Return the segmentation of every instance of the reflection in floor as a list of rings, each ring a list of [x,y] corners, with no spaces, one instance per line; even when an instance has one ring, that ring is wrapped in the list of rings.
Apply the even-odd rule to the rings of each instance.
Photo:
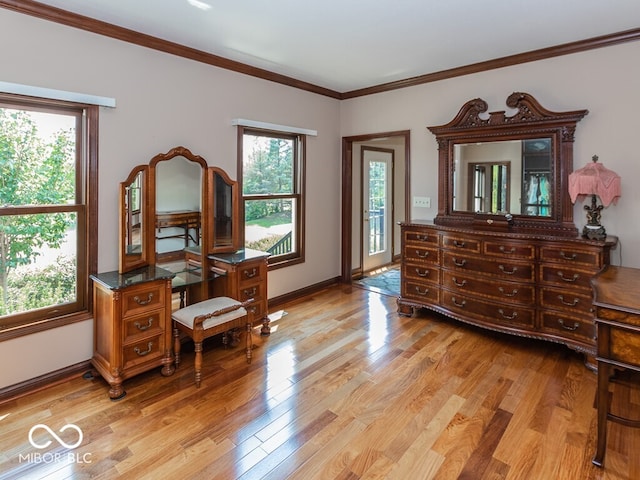
[[[354,281],[354,285],[386,295],[396,296],[400,296],[400,264],[390,264],[368,272],[360,279]]]

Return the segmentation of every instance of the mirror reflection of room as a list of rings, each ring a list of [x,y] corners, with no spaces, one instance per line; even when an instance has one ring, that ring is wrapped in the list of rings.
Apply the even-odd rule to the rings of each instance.
[[[140,254],[142,247],[142,238],[143,212],[141,207],[142,195],[142,172],[138,172],[133,181],[129,185],[125,187],[125,194],[124,199],[125,203],[126,221],[125,237],[126,253],[128,255]]]
[[[160,162],[156,166],[156,253],[158,263],[169,262],[184,258],[184,248],[201,245],[202,179],[202,166],[181,156],[177,156],[169,160]]]

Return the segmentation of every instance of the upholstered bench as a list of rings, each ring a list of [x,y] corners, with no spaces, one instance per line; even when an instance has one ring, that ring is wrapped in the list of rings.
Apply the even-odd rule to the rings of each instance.
[[[181,332],[193,339],[195,350],[195,383],[198,388],[201,382],[202,356],[202,343],[204,339],[223,333],[223,343],[228,346],[231,336],[231,343],[236,343],[239,329],[244,329],[246,338],[246,353],[247,363],[251,363],[252,347],[252,338],[253,310],[250,306],[253,298],[243,303],[228,297],[215,297],[177,310],[172,314],[173,326],[175,363],[177,368],[180,362],[180,336]]]

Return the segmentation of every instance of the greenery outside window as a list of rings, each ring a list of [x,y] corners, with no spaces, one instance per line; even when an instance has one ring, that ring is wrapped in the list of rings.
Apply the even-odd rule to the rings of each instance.
[[[94,197],[97,190],[97,127],[98,107],[63,101],[0,94],[0,340],[35,332],[90,318],[91,302],[88,276],[96,270],[97,203]]]
[[[241,181],[243,202],[241,215],[244,227],[244,247],[269,252],[269,265],[275,268],[285,266],[304,261],[304,173],[305,135],[246,128],[239,125],[239,172],[238,177]]]

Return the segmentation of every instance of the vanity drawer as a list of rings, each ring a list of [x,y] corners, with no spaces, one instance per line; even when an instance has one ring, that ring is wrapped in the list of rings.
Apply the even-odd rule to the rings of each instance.
[[[263,281],[266,277],[267,271],[267,267],[266,262],[255,262],[248,265],[243,265],[238,268],[239,282],[240,286],[254,283]]]
[[[443,271],[443,286],[453,292],[458,292],[464,294],[471,294],[477,296],[488,296],[505,302],[532,305],[535,303],[535,288],[533,284],[515,283],[493,280],[488,282],[487,279],[452,271]]]
[[[443,243],[443,248],[460,251],[460,252],[475,253],[481,253],[481,240],[473,237],[445,234],[442,239]]]
[[[136,337],[144,336],[145,338],[151,335],[161,334],[164,330],[165,326],[164,327],[165,310],[161,309],[138,315],[129,317],[123,321],[123,342],[128,343],[132,341],[135,341]]]
[[[122,352],[124,369],[127,369],[162,357],[165,351],[164,337],[163,333],[158,335],[129,344],[123,346]]]
[[[541,313],[541,327],[544,332],[558,335],[564,338],[569,338],[590,343],[595,344],[595,333],[596,331],[594,322],[592,318],[576,315],[571,315],[566,312],[546,310]]]
[[[422,262],[426,262],[434,264],[439,264],[439,249],[435,248],[431,248],[423,246],[417,245],[405,245],[403,253],[404,260],[418,261]]]
[[[632,325],[640,327],[640,314],[636,313],[627,312],[623,310],[619,310],[600,306],[596,306],[596,314],[597,318],[605,320],[609,320],[613,321]]]
[[[595,267],[601,264],[601,255],[600,250],[594,250],[571,248],[564,248],[561,246],[542,246],[540,249],[540,257],[541,261],[559,262],[578,265],[587,265]]]
[[[517,280],[533,282],[534,278],[534,266],[529,263],[521,263],[509,260],[501,261],[488,260],[484,257],[466,256],[447,251],[443,253],[443,267],[449,269],[459,269],[482,274],[494,276],[503,280]]]
[[[531,260],[535,259],[535,249],[534,245],[509,242],[494,241],[484,241],[484,253],[488,255],[499,256],[503,258],[515,258]]]
[[[448,291],[443,289],[442,296],[442,305],[447,309],[461,313],[465,316],[475,318],[484,322],[499,326],[503,326],[524,327],[528,329],[533,329],[535,325],[535,311],[533,308],[511,304],[506,305],[482,300]]]
[[[163,309],[165,305],[165,291],[164,284],[157,284],[145,285],[138,287],[127,288],[122,294],[123,298],[122,305],[122,317],[136,314],[155,309]]]
[[[410,230],[404,230],[404,237],[405,243],[422,244],[429,246],[435,247],[439,246],[439,241],[440,237],[437,232],[432,231]]]

